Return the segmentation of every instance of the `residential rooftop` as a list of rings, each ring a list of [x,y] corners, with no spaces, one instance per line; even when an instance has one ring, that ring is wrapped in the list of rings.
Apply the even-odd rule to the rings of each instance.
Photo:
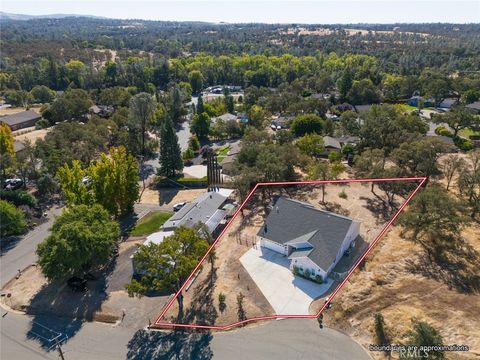
[[[298,247],[296,251],[289,255],[291,257],[306,256],[323,269],[328,269],[335,261],[339,250],[352,224],[356,220],[320,209],[315,208],[311,204],[283,197],[277,197],[272,204],[272,209],[266,218],[265,222],[256,235],[275,241],[280,244],[307,243],[311,245]]]

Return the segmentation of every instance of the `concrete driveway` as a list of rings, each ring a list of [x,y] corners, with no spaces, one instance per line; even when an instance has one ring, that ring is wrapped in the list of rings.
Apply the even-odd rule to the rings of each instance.
[[[330,287],[334,281],[328,279],[327,283],[321,285],[305,279],[293,275],[289,268],[289,260],[282,255],[268,249],[260,247],[256,249],[253,248],[246,252],[240,259],[240,261],[278,315],[304,315],[309,314],[309,307],[311,302],[315,299],[322,296]]]

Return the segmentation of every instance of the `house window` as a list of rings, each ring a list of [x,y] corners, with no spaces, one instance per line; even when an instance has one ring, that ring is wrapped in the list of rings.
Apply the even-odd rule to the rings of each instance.
[[[316,270],[315,269],[311,269],[311,274],[314,275],[316,274]]]

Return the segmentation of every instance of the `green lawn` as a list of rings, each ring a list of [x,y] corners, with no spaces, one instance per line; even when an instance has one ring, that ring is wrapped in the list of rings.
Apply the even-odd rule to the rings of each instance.
[[[136,225],[132,229],[130,232],[130,236],[139,236],[148,235],[155,232],[159,230],[162,225],[174,214],[170,212],[160,211],[150,213],[138,221]]]
[[[228,153],[230,149],[230,147],[231,146],[227,145],[221,148],[216,151],[217,157],[218,162],[220,163],[224,160]]]
[[[473,135],[477,135],[480,136],[480,131],[475,131],[470,128],[463,128],[465,129],[461,129],[458,134],[463,137],[469,139],[469,136]]]
[[[407,104],[396,104],[393,106],[403,112],[409,112],[418,110],[418,107],[409,105]],[[421,109],[424,110],[434,110],[434,108],[432,107],[425,107]]]

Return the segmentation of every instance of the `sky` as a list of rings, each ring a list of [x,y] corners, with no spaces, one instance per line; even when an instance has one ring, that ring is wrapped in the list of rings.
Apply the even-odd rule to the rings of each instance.
[[[0,11],[12,13],[34,15],[56,14],[60,13],[103,16],[111,18],[186,21],[229,22],[294,23],[326,24],[341,23],[414,23],[437,22],[464,23],[480,23],[480,0],[339,0],[236,0],[213,1],[209,0],[94,0],[34,0],[0,0]]]

